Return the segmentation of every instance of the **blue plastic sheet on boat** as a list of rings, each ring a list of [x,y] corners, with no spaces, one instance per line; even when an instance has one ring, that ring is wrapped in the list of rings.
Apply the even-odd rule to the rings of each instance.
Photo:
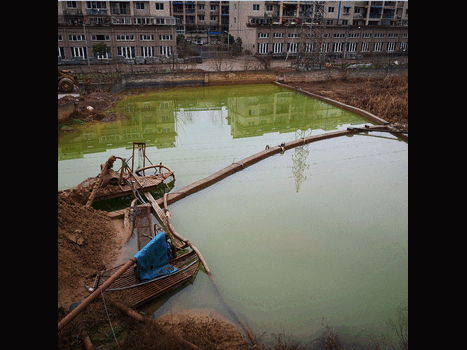
[[[166,241],[165,234],[164,232],[160,232],[142,249],[134,256],[137,260],[137,267],[138,277],[142,280],[148,280],[175,272],[178,269],[169,264],[168,251],[169,247]]]

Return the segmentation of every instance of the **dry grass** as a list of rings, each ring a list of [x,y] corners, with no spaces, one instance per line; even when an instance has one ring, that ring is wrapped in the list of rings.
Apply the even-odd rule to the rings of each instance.
[[[358,85],[348,97],[346,103],[368,111],[378,116],[403,129],[408,131],[408,74],[388,77],[382,80],[367,80]]]
[[[383,79],[350,79],[344,80],[340,79],[315,82],[302,82],[295,85],[307,91],[342,102],[365,110],[377,116],[386,120],[398,128],[408,131],[408,73],[390,76]]]

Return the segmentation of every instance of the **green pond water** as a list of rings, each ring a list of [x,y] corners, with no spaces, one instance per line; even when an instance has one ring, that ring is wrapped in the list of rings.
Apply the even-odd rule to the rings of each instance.
[[[257,335],[267,332],[263,339],[269,341],[271,333],[283,332],[300,341],[308,341],[323,332],[323,323],[335,328],[345,338],[363,345],[375,339],[388,349],[396,340],[387,321],[396,318],[397,311],[408,306],[408,144],[387,133],[371,133],[367,135],[344,136],[305,145],[268,158],[170,206],[174,228],[200,249],[216,279],[225,301]],[[350,125],[372,124],[366,119],[315,99],[272,85],[247,85],[242,86],[187,88],[127,95],[110,112],[128,117],[112,124],[97,123],[78,126],[73,132],[60,136],[58,147],[58,190],[68,188],[99,172],[99,166],[112,154],[127,158],[131,157],[133,140],[147,142],[147,155],[154,164],[161,162],[174,170],[177,178],[174,191],[211,174],[234,162],[272,146],[307,136],[345,129]],[[146,314],[158,315],[194,308],[215,310],[228,318],[232,318],[217,296],[207,275],[200,271],[193,282],[146,306]],[[135,242],[131,240],[119,260],[123,262],[136,252]],[[109,208],[117,204],[110,202],[105,204]]]

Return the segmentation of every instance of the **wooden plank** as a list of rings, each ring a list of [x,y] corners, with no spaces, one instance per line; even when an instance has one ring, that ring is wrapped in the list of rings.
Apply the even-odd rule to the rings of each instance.
[[[167,218],[165,214],[161,208],[153,197],[150,193],[151,192],[143,192],[143,193],[150,202],[156,213],[156,214],[162,222],[166,228],[168,226],[168,222]]]

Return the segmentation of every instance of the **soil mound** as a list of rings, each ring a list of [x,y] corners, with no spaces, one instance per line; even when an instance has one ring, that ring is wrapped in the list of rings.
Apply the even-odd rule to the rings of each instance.
[[[77,98],[67,95],[59,99],[58,100],[59,124],[67,121],[71,119],[76,119],[89,121],[90,120],[99,120],[110,121],[114,118],[103,113],[104,111],[108,109],[117,101],[121,99],[119,96],[116,96],[109,92],[95,91]],[[74,108],[74,104],[76,104],[76,108]]]
[[[90,278],[104,265],[109,263],[117,250],[119,242],[115,233],[115,228],[110,218],[103,212],[83,206],[82,199],[71,191],[59,191],[58,197],[58,303],[66,309],[74,302],[84,299],[88,294],[84,288],[84,282],[86,278]]]

